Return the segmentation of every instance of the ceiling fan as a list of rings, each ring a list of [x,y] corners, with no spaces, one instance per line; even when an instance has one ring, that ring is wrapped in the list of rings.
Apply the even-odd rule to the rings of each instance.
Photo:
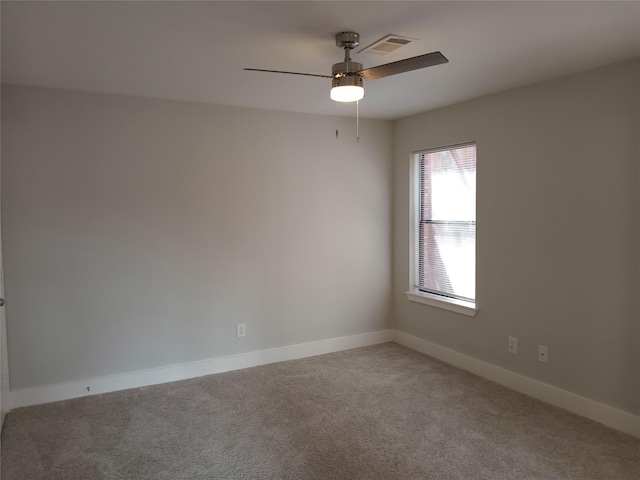
[[[321,75],[295,72],[247,68],[243,70],[310,76],[332,79],[331,99],[338,102],[351,102],[358,101],[364,97],[363,79],[369,81],[397,74],[441,64],[448,63],[448,59],[438,51],[365,69],[362,64],[351,60],[350,51],[359,45],[359,33],[346,31],[335,34],[336,46],[343,48],[345,53],[344,61],[333,65],[331,75]]]

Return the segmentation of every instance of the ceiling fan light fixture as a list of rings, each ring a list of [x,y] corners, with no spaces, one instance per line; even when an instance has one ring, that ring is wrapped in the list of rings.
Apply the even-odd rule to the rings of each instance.
[[[340,86],[331,88],[331,99],[338,102],[352,102],[360,100],[364,97],[364,88],[357,86]]]
[[[330,94],[331,99],[338,102],[352,102],[361,100],[364,96],[363,80],[360,76],[354,75],[348,75],[332,79],[332,88]]]

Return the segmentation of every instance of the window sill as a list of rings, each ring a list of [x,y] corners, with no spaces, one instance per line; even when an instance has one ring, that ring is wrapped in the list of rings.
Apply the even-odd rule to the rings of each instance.
[[[423,292],[411,291],[405,292],[408,300],[419,303],[447,310],[473,317],[476,315],[477,310],[474,303],[453,299],[446,299],[440,296]]]

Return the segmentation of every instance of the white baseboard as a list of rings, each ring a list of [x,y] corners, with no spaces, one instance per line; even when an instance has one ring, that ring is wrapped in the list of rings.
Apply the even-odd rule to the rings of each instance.
[[[10,408],[17,408],[86,396],[182,380],[277,362],[313,356],[393,341],[395,330],[384,330],[375,332],[329,339],[245,353],[168,366],[60,384],[14,390],[9,393]]]
[[[375,332],[329,339],[246,353],[96,378],[81,381],[9,391],[9,408],[17,408],[86,396],[176,381],[282,361],[297,359],[393,341],[399,344],[423,353],[530,396],[601,423],[615,429],[640,438],[640,417],[527,377],[403,332],[392,330],[385,330]]]
[[[640,417],[632,414],[524,376],[483,361],[400,331],[395,331],[394,342],[420,352],[522,393],[550,404],[593,420],[615,429],[631,435],[640,438]]]

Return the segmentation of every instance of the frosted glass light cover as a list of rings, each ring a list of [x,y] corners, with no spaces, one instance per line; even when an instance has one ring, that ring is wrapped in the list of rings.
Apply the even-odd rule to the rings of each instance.
[[[330,95],[332,100],[339,102],[352,102],[360,100],[364,97],[364,88],[359,86],[348,85],[346,86],[342,86],[332,87]]]

